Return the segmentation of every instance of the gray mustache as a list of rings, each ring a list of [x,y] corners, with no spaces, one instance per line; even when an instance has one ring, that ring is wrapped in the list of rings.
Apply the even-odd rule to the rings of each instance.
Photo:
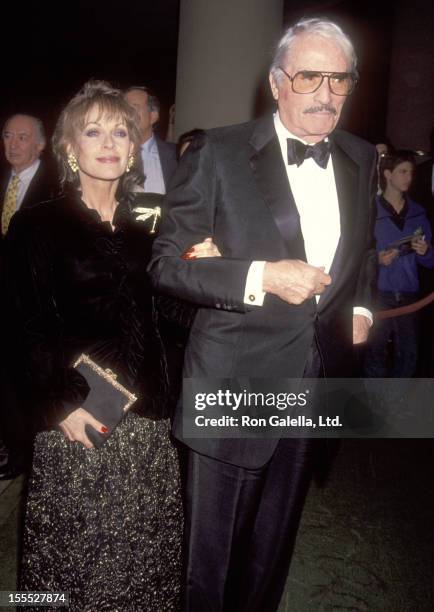
[[[303,111],[305,113],[312,113],[321,112],[325,111],[333,114],[336,115],[337,113],[336,109],[332,105],[326,104],[324,105],[316,106],[308,108]]]

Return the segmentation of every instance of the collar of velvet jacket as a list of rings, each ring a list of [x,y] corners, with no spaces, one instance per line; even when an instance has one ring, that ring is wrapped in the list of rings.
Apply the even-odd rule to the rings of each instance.
[[[90,225],[99,224],[106,226],[107,222],[102,222],[100,215],[95,209],[88,207],[81,197],[81,192],[76,189],[70,189],[65,191],[64,196],[67,202],[76,212],[83,222]],[[115,230],[120,229],[128,223],[134,222],[134,215],[132,211],[132,204],[129,200],[129,198],[121,198],[115,210],[113,218],[113,223]]]

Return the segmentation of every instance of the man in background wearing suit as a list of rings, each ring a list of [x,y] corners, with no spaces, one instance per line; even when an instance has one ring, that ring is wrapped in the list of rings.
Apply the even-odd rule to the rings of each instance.
[[[136,111],[140,121],[139,125],[142,137],[141,148],[141,158],[143,165],[143,172],[145,176],[144,188],[145,192],[165,194],[170,180],[177,166],[176,147],[174,143],[165,142],[152,132],[159,119],[159,103],[157,97],[152,95],[146,87],[140,87],[132,86],[125,91],[125,98]]]
[[[2,224],[2,237],[6,233],[11,214],[22,207],[29,206],[48,199],[54,196],[57,188],[57,180],[55,174],[45,160],[41,160],[40,157],[46,145],[46,140],[42,122],[35,117],[29,115],[17,114],[8,119],[5,124],[2,135],[5,157],[9,165],[0,182],[0,201]],[[11,199],[16,208],[14,212],[11,208]]]
[[[24,114],[16,114],[9,118],[4,125],[2,136],[5,156],[9,166],[0,179],[0,206],[1,228],[0,253],[0,283],[2,294],[0,310],[2,350],[0,354],[0,435],[6,443],[7,453],[3,453],[3,460],[0,466],[0,481],[14,478],[25,467],[28,444],[25,429],[21,421],[23,400],[20,396],[19,369],[16,365],[16,357],[14,353],[16,341],[13,321],[7,307],[7,289],[4,278],[3,265],[5,239],[11,218],[18,209],[28,207],[53,197],[58,189],[56,175],[45,160],[40,159],[46,143],[44,129],[42,123],[38,118]]]
[[[347,96],[353,91],[357,78],[355,53],[350,40],[335,23],[308,18],[286,31],[277,48],[270,72],[271,88],[278,112],[249,123],[210,130],[196,139],[184,154],[167,195],[167,207],[154,248],[150,272],[157,289],[197,304],[198,310],[191,329],[184,362],[184,378],[296,378],[340,377],[352,375],[353,343],[365,342],[371,322],[370,291],[375,281],[375,253],[371,246],[371,203],[374,195],[375,151],[371,145],[346,132],[335,129]],[[174,422],[173,434],[189,448],[186,490],[185,609],[191,612],[265,612],[277,610],[285,584],[300,517],[311,476],[315,444],[307,438],[255,439],[183,438],[182,408],[180,404]],[[223,256],[198,260],[189,247],[210,235]]]

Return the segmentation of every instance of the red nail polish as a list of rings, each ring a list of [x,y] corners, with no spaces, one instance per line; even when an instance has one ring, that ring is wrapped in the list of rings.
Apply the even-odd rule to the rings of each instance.
[[[108,431],[109,431],[107,427],[103,426],[101,428],[101,432],[104,433],[108,433]]]

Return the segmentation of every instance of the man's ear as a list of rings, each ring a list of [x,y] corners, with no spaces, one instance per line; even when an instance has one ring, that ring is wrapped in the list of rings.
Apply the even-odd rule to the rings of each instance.
[[[279,90],[274,76],[270,71],[269,76],[269,80],[272,93],[274,99],[277,101],[279,97]]]
[[[387,169],[385,170],[384,171],[384,175],[386,179],[390,180],[391,176],[392,176],[392,172],[388,169]]]
[[[42,153],[45,148],[46,144],[47,143],[42,142],[38,142],[37,145],[38,158]]]
[[[151,126],[153,126],[158,122],[159,118],[159,112],[155,110],[154,110],[150,112],[150,116]]]

